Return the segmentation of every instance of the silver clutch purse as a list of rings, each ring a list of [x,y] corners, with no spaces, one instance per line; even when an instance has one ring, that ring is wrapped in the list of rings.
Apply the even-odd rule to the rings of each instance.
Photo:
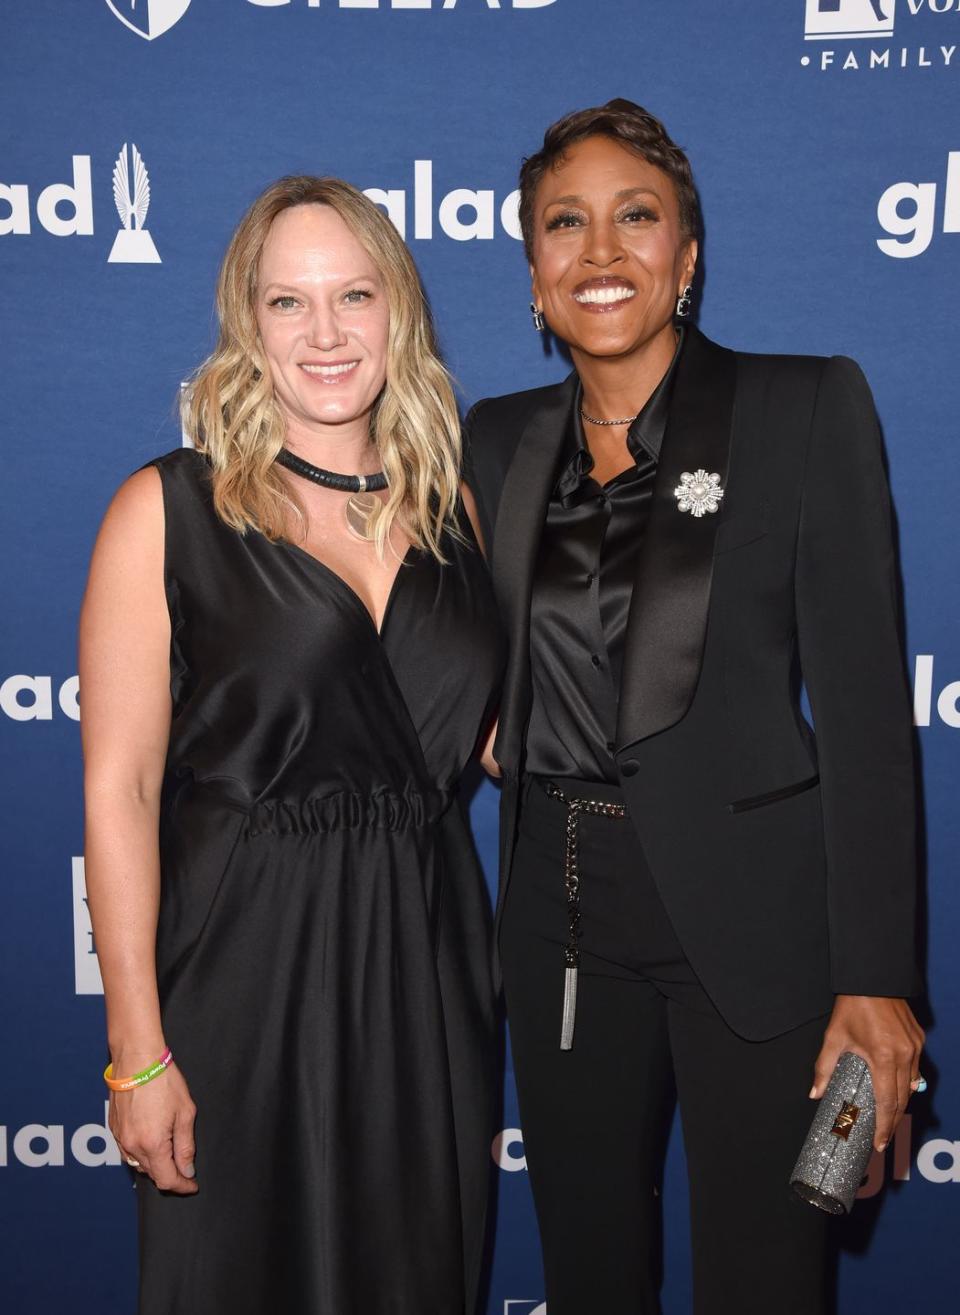
[[[870,1157],[876,1123],[876,1103],[869,1067],[865,1059],[846,1051],[839,1059],[823,1096],[790,1178],[791,1187],[804,1200],[833,1215],[848,1214],[852,1208]]]

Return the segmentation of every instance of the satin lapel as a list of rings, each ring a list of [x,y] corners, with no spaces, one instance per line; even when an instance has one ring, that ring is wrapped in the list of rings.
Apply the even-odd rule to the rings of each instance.
[[[683,717],[692,702],[700,674],[711,591],[715,538],[724,510],[698,518],[679,510],[674,492],[684,471],[718,472],[726,489],[736,382],[736,356],[691,328],[679,363],[670,418],[662,446],[648,525],[636,576],[627,629],[617,735],[618,750],[668,728]]]
[[[506,771],[518,769],[522,738],[529,711],[530,689],[529,654],[530,613],[533,571],[550,493],[557,477],[557,462],[576,396],[577,378],[574,373],[555,389],[549,400],[539,406],[527,422],[506,475],[496,518],[491,564],[495,592],[509,636],[510,652],[501,705],[499,728],[493,752]]]

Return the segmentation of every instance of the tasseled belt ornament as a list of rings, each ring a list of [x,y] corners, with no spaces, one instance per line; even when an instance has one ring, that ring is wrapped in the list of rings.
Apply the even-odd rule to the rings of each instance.
[[[628,813],[625,805],[582,798],[570,798],[551,781],[544,784],[547,795],[561,802],[567,809],[565,835],[564,879],[568,920],[568,939],[564,951],[566,965],[560,1046],[561,1050],[572,1050],[576,1014],[578,973],[580,958],[579,943],[580,935],[580,880],[578,860],[579,826],[581,816],[586,815],[625,819]]]

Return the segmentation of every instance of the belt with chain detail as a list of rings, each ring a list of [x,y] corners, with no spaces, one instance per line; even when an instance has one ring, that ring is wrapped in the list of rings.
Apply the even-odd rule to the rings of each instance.
[[[542,785],[548,797],[555,799],[566,807],[564,875],[568,921],[568,939],[564,951],[566,965],[560,1047],[562,1051],[572,1049],[576,1014],[578,969],[580,960],[579,942],[580,936],[580,882],[578,852],[580,818],[584,815],[627,819],[627,807],[622,804],[568,796],[553,781],[546,781]]]

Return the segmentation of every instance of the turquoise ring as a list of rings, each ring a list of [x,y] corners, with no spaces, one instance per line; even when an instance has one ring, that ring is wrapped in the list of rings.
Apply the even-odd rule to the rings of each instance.
[[[916,1084],[914,1090],[916,1094],[921,1094],[927,1090],[928,1084],[926,1080],[921,1076],[916,1080]]]

